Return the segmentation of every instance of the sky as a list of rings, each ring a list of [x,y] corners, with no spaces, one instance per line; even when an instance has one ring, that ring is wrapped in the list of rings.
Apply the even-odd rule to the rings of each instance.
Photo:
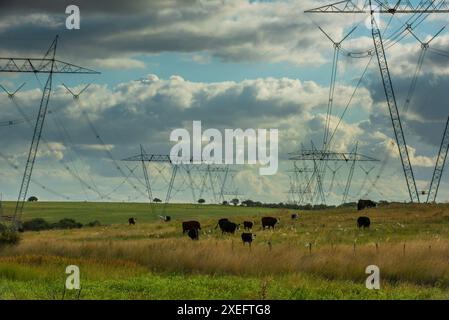
[[[57,59],[99,71],[99,75],[55,75],[50,103],[29,192],[43,200],[111,201],[148,201],[141,163],[121,161],[139,153],[141,144],[148,153],[168,154],[174,144],[169,138],[171,131],[178,128],[192,129],[192,121],[202,121],[203,128],[232,129],[279,129],[279,170],[275,176],[260,176],[257,164],[233,166],[224,189],[226,200],[235,197],[270,202],[297,201],[288,192],[294,184],[307,181],[304,175],[296,179],[289,153],[322,145],[328,102],[334,46],[318,26],[337,43],[357,25],[357,29],[341,44],[332,116],[330,120],[331,131],[338,127],[331,145],[334,152],[352,152],[357,144],[359,153],[379,159],[374,163],[356,163],[347,201],[354,201],[362,197],[376,200],[405,201],[409,199],[382,85],[376,58],[350,56],[349,52],[366,52],[372,48],[371,30],[365,26],[366,15],[304,14],[305,10],[323,5],[329,1],[313,0],[259,1],[227,0],[77,1],[81,16],[80,30],[67,30],[65,9],[72,1],[0,1],[0,57],[42,57],[56,35],[59,35]],[[416,38],[427,41],[448,23],[446,14],[423,16],[423,22],[413,22],[413,34],[404,31],[399,38],[394,35],[413,19],[404,15],[384,16],[380,19],[390,70],[419,191],[428,189],[449,111],[446,94],[449,83],[449,30],[444,30],[430,43],[407,113],[403,108],[422,48]],[[24,87],[10,100],[5,92],[0,93],[0,189],[3,199],[13,200],[17,197],[46,75],[1,73],[0,84],[11,92],[25,82]],[[351,164],[329,162],[323,183],[328,205],[341,203]],[[168,166],[154,163],[148,166],[154,196],[164,200],[171,172]],[[179,172],[171,201],[192,201],[191,184],[186,172]],[[216,201],[203,171],[197,171],[193,178],[197,198],[201,195],[208,202]],[[449,176],[446,170],[441,181],[438,201],[449,201]],[[213,185],[219,190],[224,173],[212,172]],[[75,93],[90,85],[75,101],[61,84],[66,85]],[[296,162],[297,167],[312,168],[313,163]],[[366,72],[357,89],[357,85],[365,68]],[[14,125],[7,125],[10,120],[18,120]],[[349,107],[338,123],[349,101]]]

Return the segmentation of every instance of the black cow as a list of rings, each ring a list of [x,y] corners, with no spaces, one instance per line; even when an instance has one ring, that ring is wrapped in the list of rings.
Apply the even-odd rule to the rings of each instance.
[[[235,223],[228,221],[224,221],[220,224],[220,228],[222,232],[222,234],[227,233],[234,234],[237,229],[238,229],[238,225]]]
[[[200,230],[201,230],[201,227],[199,222],[197,221],[187,221],[182,223],[183,233],[183,234],[188,231],[193,229]]]
[[[253,226],[253,222],[249,221],[244,221],[243,223],[245,231],[246,230],[251,230]]]
[[[357,220],[357,224],[359,228],[362,228],[362,226],[365,230],[365,228],[369,228],[371,223],[369,217],[359,217]]]
[[[225,222],[229,222],[229,219],[227,218],[222,218],[217,222],[217,226],[216,224],[215,229],[220,226],[221,229],[222,224],[227,223]]]
[[[129,225],[135,225],[137,220],[137,218],[134,218],[132,217],[128,219]]]
[[[372,208],[376,207],[376,203],[370,200],[364,200],[360,199],[357,204],[357,210],[360,211],[366,208]]]
[[[262,224],[262,228],[264,231],[267,226],[269,230],[271,227],[274,231],[275,227],[275,224],[279,222],[279,219],[272,217],[263,217],[261,220]]]
[[[251,244],[254,239],[256,235],[254,235],[251,233],[242,233],[241,237],[243,242],[243,245],[245,245],[245,243],[248,243],[251,248]]]
[[[299,215],[295,213],[296,214],[292,214],[291,217],[292,220],[295,220],[299,218]]]
[[[199,233],[198,229],[190,229],[188,232],[188,236],[193,240],[199,240]]]

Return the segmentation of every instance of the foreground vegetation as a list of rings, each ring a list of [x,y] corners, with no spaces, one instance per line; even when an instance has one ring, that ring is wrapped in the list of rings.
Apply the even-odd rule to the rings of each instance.
[[[40,217],[52,222],[68,217],[84,223],[98,219],[102,226],[77,229],[25,232],[19,245],[0,248],[0,297],[6,299],[64,299],[101,299],[449,299],[449,205],[392,205],[364,211],[372,220],[371,230],[356,229],[356,219],[360,214],[354,209],[335,209],[323,211],[301,212],[299,220],[293,221],[289,218],[292,211],[277,209],[215,206],[169,205],[164,213],[171,215],[173,220],[169,222],[159,220],[158,215],[162,213],[162,206],[153,212],[144,204],[58,203],[32,203],[27,206],[26,219]],[[252,248],[242,245],[239,235],[223,235],[215,228],[217,220],[223,216],[240,223],[246,220],[256,221],[253,232],[257,235]],[[65,267],[72,264],[81,268],[82,292],[64,292]],[[373,291],[365,289],[365,267],[373,264],[379,266],[381,271],[381,290]],[[181,220],[196,219],[203,225],[199,241],[192,241],[181,233]],[[279,216],[281,222],[274,232],[260,230],[260,218],[265,215]],[[128,217],[137,217],[137,226],[126,225]]]

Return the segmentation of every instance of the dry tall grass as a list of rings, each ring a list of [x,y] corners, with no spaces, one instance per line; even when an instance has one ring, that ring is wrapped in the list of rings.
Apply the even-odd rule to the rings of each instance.
[[[360,281],[366,278],[364,271],[367,266],[373,264],[380,267],[382,278],[391,282],[404,281],[417,284],[449,286],[449,241],[430,242],[426,241],[407,242],[405,252],[402,244],[398,243],[381,244],[378,248],[372,243],[355,247],[349,245],[325,246],[312,249],[311,254],[306,247],[300,248],[286,244],[280,244],[270,249],[263,245],[254,245],[251,250],[238,242],[230,240],[218,240],[193,242],[183,239],[153,240],[141,240],[98,242],[75,242],[66,240],[55,242],[28,241],[14,248],[6,249],[0,254],[4,257],[17,257],[35,255],[46,257],[62,257],[79,260],[86,259],[110,265],[135,265],[159,272],[247,275],[278,275],[298,272],[302,272],[325,278]]]

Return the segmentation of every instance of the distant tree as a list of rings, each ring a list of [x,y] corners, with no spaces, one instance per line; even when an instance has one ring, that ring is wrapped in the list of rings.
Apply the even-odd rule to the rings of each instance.
[[[31,220],[25,221],[22,223],[22,227],[24,231],[38,231],[47,230],[51,229],[51,225],[45,220],[41,218],[36,218]]]
[[[32,196],[28,198],[28,202],[37,202],[38,200],[39,199],[35,196]]]
[[[242,205],[248,207],[253,207],[255,206],[255,202],[249,199],[247,200],[245,200],[241,202]]]
[[[51,224],[51,228],[56,229],[73,229],[82,228],[83,225],[80,223],[72,219],[64,218],[58,222]]]
[[[322,210],[327,208],[328,207],[324,204],[317,204],[313,206],[313,210]]]
[[[154,198],[153,201],[153,202],[157,203],[161,203],[163,201],[158,198]]]
[[[229,202],[225,200],[226,201],[221,202],[223,203],[221,204],[226,206],[229,205]]]
[[[204,198],[203,200],[202,198],[198,200],[199,205],[200,204],[204,204],[206,202]]]
[[[235,206],[237,206],[239,203],[240,202],[239,199],[235,198],[231,200],[231,203]]]
[[[303,206],[303,209],[306,210],[312,210],[312,208],[313,208],[311,204],[305,204],[307,205]]]

